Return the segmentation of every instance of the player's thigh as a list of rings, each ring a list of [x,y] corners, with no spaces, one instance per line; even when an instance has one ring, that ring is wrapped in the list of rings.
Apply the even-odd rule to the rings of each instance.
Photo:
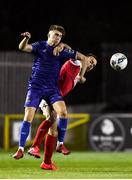
[[[43,114],[46,118],[47,119],[51,118],[50,117],[50,113],[51,111],[49,106],[48,105],[46,106],[41,107],[41,109],[43,113]]]
[[[62,117],[66,117],[67,115],[67,110],[66,105],[64,101],[58,101],[53,104],[53,109],[56,111],[57,115],[61,116]]]

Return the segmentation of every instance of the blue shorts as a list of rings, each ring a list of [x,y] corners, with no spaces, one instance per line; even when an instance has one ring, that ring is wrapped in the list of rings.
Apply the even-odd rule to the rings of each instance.
[[[38,108],[41,101],[43,98],[48,104],[52,105],[50,104],[53,104],[58,101],[63,101],[63,99],[58,89],[57,88],[55,89],[48,89],[44,90],[40,89],[30,88],[27,93],[27,94],[24,107],[33,107]]]

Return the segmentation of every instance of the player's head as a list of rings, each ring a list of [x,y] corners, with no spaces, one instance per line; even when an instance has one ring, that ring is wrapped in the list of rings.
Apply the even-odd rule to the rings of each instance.
[[[49,29],[49,31],[57,30],[57,31],[61,32],[64,37],[65,35],[65,31],[64,27],[57,25],[51,25]]]
[[[97,62],[96,58],[97,60],[97,57],[95,55],[91,54],[87,54],[86,56],[90,58],[90,66],[88,62],[87,72],[91,70],[96,66]]]
[[[55,45],[59,44],[62,38],[62,36],[66,35],[65,34],[65,30],[62,26],[56,25],[51,25],[49,29],[48,36],[48,43],[52,44],[50,45]]]

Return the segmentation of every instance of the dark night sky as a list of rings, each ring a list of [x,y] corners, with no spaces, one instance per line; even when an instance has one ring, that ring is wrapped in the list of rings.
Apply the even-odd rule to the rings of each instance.
[[[2,42],[0,44],[0,49],[13,49],[17,48],[17,45],[20,40],[19,37],[20,33],[24,31],[30,31],[32,34],[32,42],[41,39],[46,38],[47,33],[48,29],[51,24],[59,24],[64,26],[67,32],[65,39],[72,47],[85,51],[88,47],[93,48],[95,44],[99,43],[103,41],[131,41],[132,39],[131,34],[132,30],[131,19],[132,21],[131,4],[129,1],[121,1],[119,2],[115,0],[107,1],[92,1],[86,0],[70,1],[66,1],[28,1],[24,2],[16,1],[18,2],[13,1],[1,3],[0,10],[1,23],[0,34],[0,38]]]
[[[0,11],[1,24],[0,29],[0,50],[18,50],[18,45],[21,39],[20,34],[25,31],[29,31],[32,35],[31,43],[33,42],[47,38],[48,27],[52,24],[56,24],[64,26],[66,30],[66,36],[63,41],[70,45],[74,49],[78,50],[83,53],[91,52],[95,54],[100,58],[101,55],[100,44],[104,42],[118,42],[122,43],[127,42],[132,42],[132,5],[131,1],[125,0],[126,1],[111,0],[107,1],[91,0],[80,0],[74,1],[70,0],[56,1],[44,1],[27,0],[26,2],[22,1],[6,1],[2,3],[1,0]],[[101,101],[99,96],[101,89],[101,63],[99,62],[96,68],[96,74],[93,70],[88,76],[88,88],[87,84],[82,87],[75,88],[74,92],[70,95],[73,99],[72,103],[76,103],[76,98],[80,89],[85,92],[85,97],[82,96],[82,102],[86,103],[94,100],[96,102]],[[98,87],[98,95],[97,93],[97,89],[94,87]],[[90,97],[87,95],[90,94]]]

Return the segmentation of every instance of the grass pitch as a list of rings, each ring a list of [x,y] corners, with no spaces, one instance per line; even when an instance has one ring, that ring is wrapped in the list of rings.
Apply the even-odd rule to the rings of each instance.
[[[27,154],[25,154],[24,158],[19,160],[15,160],[11,157],[12,153],[8,153],[0,152],[0,178],[3,179],[37,179],[58,179],[56,178],[63,179],[82,179],[80,178],[87,179],[97,178],[104,179],[102,178],[127,179],[132,178],[132,153],[128,152],[109,153],[89,152],[72,152],[69,156],[65,156],[61,154],[55,153],[53,158],[59,168],[60,169],[56,171],[44,170],[40,169],[40,165],[42,161],[42,159],[36,159],[32,157]]]

